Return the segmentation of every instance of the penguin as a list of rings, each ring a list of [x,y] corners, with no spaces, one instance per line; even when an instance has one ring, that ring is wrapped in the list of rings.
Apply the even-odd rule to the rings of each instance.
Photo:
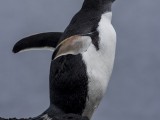
[[[33,49],[37,49],[48,48],[53,51],[50,69],[50,74],[49,78],[50,82],[50,107],[41,115],[43,116],[50,115],[48,114],[71,113],[86,116],[90,119],[100,103],[106,91],[111,75],[113,68],[115,56],[116,46],[116,33],[111,23],[112,17],[112,13],[111,9],[112,5],[115,0],[84,0],[82,7],[78,13],[74,16],[64,32],[58,32],[42,33],[31,36],[23,39],[17,42],[13,48],[13,52],[16,53],[24,51]]]

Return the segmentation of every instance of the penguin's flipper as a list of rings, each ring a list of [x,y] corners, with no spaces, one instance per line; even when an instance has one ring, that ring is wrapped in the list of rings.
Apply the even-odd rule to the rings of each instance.
[[[47,33],[42,33],[30,36],[22,39],[15,44],[12,51],[14,52],[12,53],[16,53],[29,50],[38,50],[45,49],[49,50],[48,49],[53,51],[56,47],[60,38],[62,34],[61,32],[49,32]]]
[[[73,36],[72,36],[64,40],[56,47],[55,51],[54,55],[55,54],[53,58],[54,60],[61,56],[67,55],[69,54],[76,55],[81,53],[86,52],[92,42],[91,37],[89,36],[85,36],[75,35]]]

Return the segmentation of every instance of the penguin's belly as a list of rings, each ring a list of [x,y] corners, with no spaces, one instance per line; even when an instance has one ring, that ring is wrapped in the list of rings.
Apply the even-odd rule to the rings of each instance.
[[[99,49],[98,51],[92,43],[86,52],[82,54],[84,63],[86,64],[88,79],[88,96],[86,102],[86,106],[83,113],[84,116],[88,116],[90,118],[92,115],[94,111],[98,106],[105,92],[111,75],[113,67],[115,55],[116,41],[116,34],[114,29],[111,24],[110,20],[105,16],[107,15],[102,15],[97,31],[99,32]]]

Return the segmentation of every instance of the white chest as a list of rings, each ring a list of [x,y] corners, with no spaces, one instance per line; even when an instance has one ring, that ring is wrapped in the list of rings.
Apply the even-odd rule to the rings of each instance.
[[[85,110],[84,111],[83,115],[86,115],[90,117],[99,104],[100,100],[102,99],[103,95],[105,92],[111,75],[113,67],[115,55],[116,43],[116,34],[114,29],[111,24],[111,21],[112,13],[107,13],[103,15],[102,15],[101,19],[99,23],[99,26],[97,30],[99,31],[99,40],[100,38],[99,44],[99,48],[101,48],[97,51],[94,45],[91,44],[91,45],[86,52],[82,54],[84,62],[85,62],[87,69],[87,73],[89,77],[88,92],[88,97]]]

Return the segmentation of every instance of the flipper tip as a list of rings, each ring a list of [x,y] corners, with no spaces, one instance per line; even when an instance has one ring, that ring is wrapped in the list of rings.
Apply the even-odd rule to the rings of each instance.
[[[12,50],[13,53],[18,53],[20,50],[20,48],[16,45],[15,45]]]

